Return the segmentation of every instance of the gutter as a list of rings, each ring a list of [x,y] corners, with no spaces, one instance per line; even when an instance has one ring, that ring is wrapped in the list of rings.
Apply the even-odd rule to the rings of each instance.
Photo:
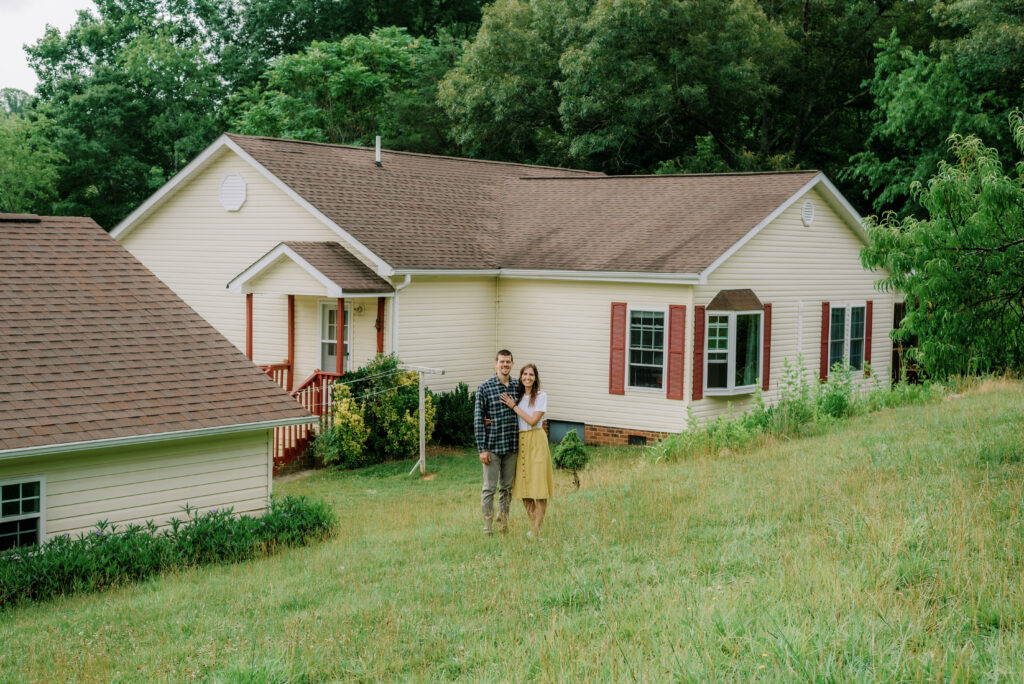
[[[167,432],[85,441],[46,445],[0,451],[0,461],[16,459],[48,454],[74,452],[106,448],[149,444],[190,438],[209,437],[257,431],[292,425],[310,424],[318,421],[317,417],[311,415],[307,417],[291,418],[240,424]]]

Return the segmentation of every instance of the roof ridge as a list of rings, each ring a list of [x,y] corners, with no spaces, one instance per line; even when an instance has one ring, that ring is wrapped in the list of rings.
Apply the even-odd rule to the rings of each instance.
[[[522,176],[519,180],[539,181],[546,180],[612,180],[635,179],[661,179],[684,178],[698,178],[702,177],[719,178],[729,176],[764,176],[810,174],[822,173],[818,170],[808,169],[791,169],[793,170],[745,172],[717,172],[682,174],[651,174],[617,175],[567,176]]]
[[[382,148],[382,152],[397,155],[475,163],[504,166],[521,167],[537,169],[550,169],[588,176],[599,177],[604,177],[603,172],[569,168],[563,167],[481,159],[405,151],[386,148]],[[353,145],[320,142],[232,133],[228,132],[226,135],[232,138],[239,138],[270,141],[333,148],[338,148],[370,152],[374,152],[376,148]]]

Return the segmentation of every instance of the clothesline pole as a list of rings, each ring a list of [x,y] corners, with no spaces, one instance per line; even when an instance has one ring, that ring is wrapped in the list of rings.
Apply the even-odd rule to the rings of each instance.
[[[399,364],[399,368],[409,371],[415,371],[418,373],[419,413],[419,459],[408,474],[413,474],[418,468],[422,476],[426,474],[425,467],[426,460],[425,453],[425,444],[426,440],[425,429],[425,389],[423,377],[425,373],[435,373],[443,375],[446,370],[422,366],[417,366],[405,364]]]

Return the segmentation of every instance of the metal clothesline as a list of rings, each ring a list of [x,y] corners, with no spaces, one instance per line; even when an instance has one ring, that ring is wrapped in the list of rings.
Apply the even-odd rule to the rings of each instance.
[[[403,370],[417,372],[419,376],[419,442],[420,454],[419,459],[410,471],[409,475],[416,471],[417,467],[419,468],[421,475],[425,475],[425,465],[426,461],[425,454],[425,391],[423,377],[424,373],[435,374],[444,374],[446,370],[442,369],[408,364],[399,364],[399,368]]]

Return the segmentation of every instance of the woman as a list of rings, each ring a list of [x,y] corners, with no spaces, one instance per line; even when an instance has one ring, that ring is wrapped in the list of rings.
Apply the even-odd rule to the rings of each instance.
[[[547,405],[547,394],[540,390],[539,374],[536,365],[531,363],[523,365],[519,378],[522,396],[518,403],[508,394],[501,394],[501,400],[517,414],[519,426],[519,443],[516,475],[512,490],[512,496],[521,498],[532,525],[532,530],[526,534],[528,538],[539,538],[541,525],[546,511],[547,502],[553,492],[553,471],[547,436],[542,426],[542,421]]]

